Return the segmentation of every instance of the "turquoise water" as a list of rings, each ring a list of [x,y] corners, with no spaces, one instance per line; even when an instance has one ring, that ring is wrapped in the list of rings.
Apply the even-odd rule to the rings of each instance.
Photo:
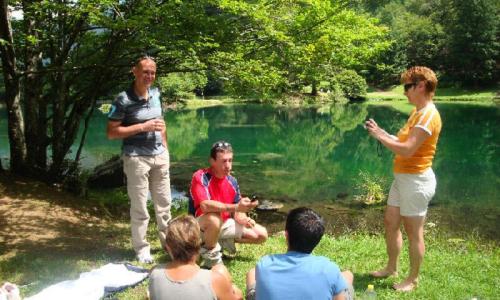
[[[359,174],[363,172],[385,180],[388,188],[392,174],[392,154],[386,149],[377,149],[377,142],[369,137],[362,125],[365,118],[372,117],[389,132],[394,133],[403,125],[408,115],[388,106],[370,106],[362,104],[340,105],[318,108],[286,108],[253,104],[249,105],[230,105],[179,111],[169,111],[166,116],[172,165],[171,170],[173,183],[178,189],[187,190],[192,172],[198,168],[206,166],[209,148],[214,141],[221,139],[231,142],[235,151],[233,170],[244,194],[256,193],[264,198],[303,201],[327,201],[335,199],[339,193],[346,193],[352,196],[358,194]],[[500,109],[492,106],[452,103],[437,103],[443,122],[443,127],[433,168],[437,176],[438,185],[434,203],[457,203],[486,204],[498,207],[500,184]],[[90,126],[90,130],[84,150],[83,167],[90,168],[120,152],[120,141],[108,141],[105,135],[106,117],[98,111]],[[4,110],[0,110],[0,157],[8,157],[7,128]]]

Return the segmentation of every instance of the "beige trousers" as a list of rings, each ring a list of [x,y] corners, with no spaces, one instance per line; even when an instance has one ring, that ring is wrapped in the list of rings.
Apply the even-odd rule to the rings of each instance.
[[[161,154],[154,156],[123,156],[124,164],[124,172],[127,178],[127,189],[131,204],[130,211],[131,222],[132,244],[135,251],[138,255],[150,250],[150,246],[146,239],[148,224],[150,217],[147,208],[147,202],[148,192],[150,190],[154,207],[161,245],[165,246],[165,236],[164,232],[171,218],[170,208],[171,206],[171,196],[169,170],[169,154],[167,150]]]

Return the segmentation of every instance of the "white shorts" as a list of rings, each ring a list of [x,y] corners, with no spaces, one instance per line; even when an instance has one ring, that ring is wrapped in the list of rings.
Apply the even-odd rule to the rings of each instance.
[[[421,174],[414,174],[394,173],[394,180],[392,183],[388,198],[387,204],[391,206],[400,207],[400,216],[425,216],[427,212],[428,204],[434,195],[436,187],[436,181],[433,169],[429,168]]]
[[[219,239],[240,239],[242,238],[244,226],[236,222],[233,218],[228,218],[223,224],[219,235]]]
[[[241,239],[243,235],[243,233],[244,225],[242,225],[236,222],[233,218],[228,218],[223,224],[220,231],[219,235],[219,239]],[[201,215],[196,218],[199,222],[199,219],[204,215]]]

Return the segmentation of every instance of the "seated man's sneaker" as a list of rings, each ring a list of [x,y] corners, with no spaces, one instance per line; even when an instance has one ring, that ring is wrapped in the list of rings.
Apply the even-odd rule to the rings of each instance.
[[[222,264],[222,256],[221,247],[217,242],[217,245],[212,249],[207,249],[203,247],[202,247],[200,252],[202,259],[202,261],[200,265],[202,268],[209,269],[213,267],[214,265],[218,264]]]
[[[145,251],[137,255],[137,260],[141,263],[148,264],[152,264],[154,261],[149,251]]]
[[[220,239],[219,242],[221,245],[223,251],[224,249],[227,253],[227,256],[233,258],[236,254],[236,249],[235,240],[232,238],[228,238],[226,239]]]

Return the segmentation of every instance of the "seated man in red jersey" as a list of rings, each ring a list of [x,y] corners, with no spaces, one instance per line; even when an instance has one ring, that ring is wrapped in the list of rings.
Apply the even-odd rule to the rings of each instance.
[[[223,140],[212,145],[209,159],[210,167],[196,171],[193,175],[190,190],[189,212],[197,218],[203,237],[203,245],[201,250],[202,266],[209,268],[216,264],[222,263],[222,251],[220,243],[231,252],[235,253],[234,242],[243,243],[263,243],[267,238],[267,230],[245,214],[259,204],[258,203],[240,195],[240,190],[236,179],[230,175],[232,167],[233,153],[231,145]]]

